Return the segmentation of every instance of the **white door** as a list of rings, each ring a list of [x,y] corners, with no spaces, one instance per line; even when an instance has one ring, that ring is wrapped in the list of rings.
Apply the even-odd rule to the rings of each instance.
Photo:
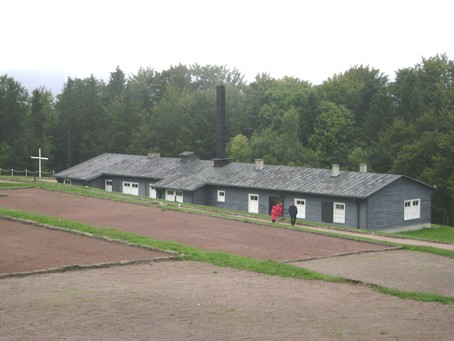
[[[175,201],[181,203],[183,203],[183,192],[181,191],[176,191],[175,194]]]
[[[249,194],[248,205],[248,212],[251,213],[259,213],[259,196],[255,194]]]
[[[339,223],[344,224],[345,222],[345,204],[343,203],[336,203],[335,201],[334,205],[333,220],[334,223]]]
[[[170,201],[175,201],[175,191],[173,190],[166,190],[165,200]]]
[[[122,193],[127,194],[131,194],[131,183],[127,182],[123,182],[123,184]]]
[[[123,183],[123,188],[122,192],[125,194],[139,195],[139,185],[138,183],[124,182]]]
[[[157,192],[155,187],[150,184],[149,187],[149,194],[150,198],[156,199],[157,197]]]
[[[419,219],[420,217],[420,199],[411,199],[413,200],[408,200],[404,202],[404,220]]]
[[[299,199],[295,198],[295,206],[296,206],[298,211],[297,218],[304,219],[306,219],[306,200],[304,199]]]
[[[105,191],[110,192],[112,192],[112,180],[105,180]]]
[[[139,194],[139,184],[137,183],[131,183],[131,194],[136,195],[138,196]]]

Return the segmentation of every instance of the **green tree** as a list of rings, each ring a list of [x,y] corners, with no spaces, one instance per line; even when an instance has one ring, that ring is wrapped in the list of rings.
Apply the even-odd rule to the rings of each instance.
[[[292,166],[309,165],[317,164],[317,157],[309,150],[304,148],[298,136],[299,129],[298,120],[299,113],[294,108],[284,113],[280,129],[276,130],[268,127],[259,132],[256,132],[251,139],[251,145],[252,155],[256,158],[264,159],[266,163],[278,165],[288,165]]]
[[[21,84],[12,78],[5,75],[0,77],[0,142],[2,145],[0,159],[4,160],[5,164],[3,167],[24,167],[25,165],[23,152],[20,152],[21,147],[20,142],[23,138],[24,128],[24,121],[26,117],[28,109],[28,92]]]
[[[140,141],[142,142],[143,152],[153,151],[162,153],[165,156],[174,156],[181,152],[177,147],[177,137],[180,131],[182,121],[183,109],[182,99],[184,95],[180,92],[177,86],[169,83],[160,101],[153,109],[151,115],[147,116],[145,122],[139,128]]]
[[[407,141],[413,141],[416,135],[414,128],[407,126],[403,119],[396,119],[390,126],[389,128],[379,133],[378,141],[376,141],[371,149],[371,156],[369,162],[376,171],[386,173],[390,171],[394,161],[403,146],[409,142]]]
[[[444,54],[427,59],[423,58],[422,62],[412,67],[401,70],[397,73],[395,82],[391,87],[396,111],[401,118],[399,126],[391,127],[382,135],[378,144],[379,148],[374,154],[380,157],[385,157],[391,165],[387,170],[401,174],[405,174],[437,186],[437,190],[433,193],[432,210],[432,215],[434,222],[449,222],[452,215],[454,205],[452,190],[452,170],[454,166],[452,162],[453,137],[454,123],[453,117],[454,107],[454,63]]]
[[[102,95],[104,91],[104,84],[92,76],[85,79],[74,79],[69,78],[64,87],[62,94],[57,97],[56,107],[57,123],[54,127],[53,135],[55,142],[55,156],[58,169],[62,169],[67,168],[86,160],[99,154],[106,149],[106,120]]]
[[[270,127],[264,129],[259,132],[255,132],[251,139],[251,145],[252,155],[254,159],[262,159],[268,164],[272,164],[276,165],[280,163],[281,141],[278,132],[274,130]]]
[[[396,79],[391,89],[398,115],[408,123],[415,122],[417,118],[426,113],[437,115],[445,108],[451,104],[454,93],[453,85],[454,81],[454,62],[448,59],[447,54],[442,54],[427,59],[423,58],[422,62],[412,67],[406,68],[398,71],[396,75]]]
[[[309,141],[309,137],[314,131],[315,121],[319,114],[319,107],[321,100],[316,89],[310,89],[305,97],[304,96],[299,122],[300,139],[304,145],[308,145]]]
[[[160,75],[154,69],[148,68],[140,68],[136,75],[130,75],[128,82],[128,91],[130,91],[130,95],[137,101],[140,108],[146,112],[151,113],[151,111],[159,102],[162,95],[162,91],[160,91],[160,87],[159,80]]]
[[[271,94],[271,90],[275,81],[275,80],[266,74],[256,75],[255,81],[248,86],[245,90],[246,102],[244,126],[244,134],[247,136],[251,136],[255,132],[270,126],[273,116],[272,110],[266,110],[272,105]]]
[[[309,138],[310,145],[313,147],[320,161],[322,166],[328,166],[334,163],[342,164],[342,161],[347,160],[351,150],[355,147],[356,136],[358,132],[354,124],[354,118],[351,112],[343,106],[339,106],[331,102],[323,101],[320,106],[320,114],[315,123],[314,133]]]
[[[233,162],[251,162],[252,158],[251,149],[249,139],[245,135],[239,134],[232,138],[231,138],[227,146],[227,153]]]
[[[443,110],[440,114],[439,125],[435,131],[425,133],[419,144],[422,150],[426,152],[424,163],[417,168],[422,172],[418,178],[437,188],[433,193],[432,204],[432,212],[433,222],[454,226],[454,110]],[[427,143],[428,138],[431,143]]]
[[[208,90],[199,90],[192,93],[188,93],[183,96],[180,101],[181,107],[180,117],[178,125],[178,134],[175,135],[176,140],[175,147],[175,152],[178,153],[189,150],[195,152],[203,159],[210,159],[216,157],[216,135],[217,131],[216,126],[216,98],[214,89]]]
[[[111,73],[109,81],[105,88],[105,104],[104,108],[106,119],[109,123],[106,134],[108,137],[105,144],[106,149],[110,152],[119,153],[127,153],[135,149],[135,138],[138,134],[137,131],[142,122],[142,118],[140,114],[143,109],[141,107],[144,103],[141,101],[138,82],[127,82],[124,73],[118,66],[115,71]]]
[[[299,114],[296,109],[292,107],[292,108],[285,112],[282,121],[279,145],[281,150],[281,156],[282,164],[299,166],[307,163],[306,152],[300,139],[299,136],[300,129],[299,124]]]
[[[82,125],[78,116],[78,110],[80,106],[80,92],[77,84],[81,81],[77,79],[71,79],[70,76],[64,86],[62,93],[57,96],[56,109],[57,118],[58,122],[55,124],[53,133],[55,144],[55,159],[57,170],[68,168],[76,164],[79,159],[78,150],[78,143],[82,128]]]
[[[52,93],[44,88],[40,87],[32,91],[32,95],[30,101],[30,113],[27,120],[25,122],[24,134],[28,136],[27,141],[23,141],[24,148],[25,153],[29,155],[36,155],[38,148],[42,149],[43,154],[50,159],[43,164],[43,170],[49,171],[56,166],[54,166],[53,148],[54,144],[52,133],[53,125],[55,121],[55,113]],[[30,159],[27,165],[27,169],[36,169],[36,160],[32,160]]]
[[[0,123],[1,121],[0,130],[0,140],[9,142],[13,141],[16,135],[20,133],[22,126],[22,122],[26,113],[27,109],[28,92],[21,84],[12,78],[5,75],[0,77]]]
[[[281,129],[282,120],[285,113],[290,110],[296,110],[300,116],[303,109],[304,100],[310,89],[309,83],[292,77],[287,77],[277,80],[266,74],[256,75],[255,81],[248,86],[245,90],[246,103],[245,114],[245,122],[246,128],[244,133],[249,136],[266,128],[277,130]]]
[[[124,72],[117,66],[116,70],[115,71],[110,73],[110,76],[109,81],[105,88],[105,94],[107,101],[112,100],[123,95],[124,92],[126,87],[126,78]]]
[[[191,87],[195,89],[210,89],[214,88],[218,85],[223,84],[227,84],[232,87],[240,89],[245,86],[244,77],[236,68],[232,70],[229,69],[225,66],[208,65],[202,66],[198,64],[194,64],[190,66],[189,70],[191,77]]]
[[[377,69],[366,67],[361,65],[351,68],[343,74],[336,75],[324,82],[320,88],[323,99],[345,107],[350,110],[354,118],[355,126],[360,129],[360,134],[356,135],[359,139],[369,145],[373,141],[377,138],[379,132],[387,127],[391,122],[393,118],[393,111],[392,104],[388,89],[388,78]]]
[[[103,104],[103,94],[105,86],[104,83],[92,76],[80,82],[80,94],[79,111],[78,115],[82,129],[80,132],[78,151],[79,151],[79,162],[92,158],[104,152],[107,146],[107,128],[106,130],[107,119]]]

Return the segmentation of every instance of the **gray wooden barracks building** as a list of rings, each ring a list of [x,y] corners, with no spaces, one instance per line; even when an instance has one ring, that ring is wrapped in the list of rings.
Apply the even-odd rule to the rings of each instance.
[[[217,168],[214,160],[201,160],[192,152],[183,152],[177,158],[161,157],[157,154],[151,154],[147,156],[106,153],[56,174],[57,181],[69,184],[82,185],[131,194],[145,196],[179,202],[212,206],[254,213],[268,214],[273,203],[278,200],[282,201],[284,208],[284,217],[290,201],[298,206],[298,218],[313,222],[333,223],[338,225],[373,230],[397,228],[418,228],[431,225],[431,196],[433,188],[425,184],[402,175],[369,173],[364,168],[360,172],[340,171],[336,164],[331,170],[298,167],[267,165],[261,160],[256,160],[255,164],[231,162]]]
[[[319,169],[302,167],[267,165],[260,158],[253,163],[243,163],[231,162],[225,156],[225,120],[223,87],[218,87],[218,134],[217,157],[211,160],[202,160],[192,152],[184,152],[175,157],[162,157],[157,153],[151,153],[147,156],[106,153],[56,174],[57,181],[62,183],[87,186],[135,195],[164,199],[170,201],[211,206],[253,213],[268,214],[276,201],[282,201],[284,209],[284,216],[288,215],[287,208],[292,201],[298,208],[298,218],[304,221],[329,224],[371,230],[406,230],[431,226],[431,199],[433,187],[403,175],[371,173],[367,171],[367,166],[363,164],[358,172],[348,171],[341,171],[338,165],[333,165],[331,169]]]

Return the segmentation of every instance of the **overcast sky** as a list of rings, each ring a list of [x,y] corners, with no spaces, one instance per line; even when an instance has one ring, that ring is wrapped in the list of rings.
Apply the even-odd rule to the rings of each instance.
[[[140,67],[150,67],[159,72],[177,64],[224,65],[231,69],[237,68],[244,76],[247,82],[252,82],[258,73],[266,73],[275,78],[292,76],[317,84],[356,65],[370,66],[379,70],[393,79],[396,71],[402,68],[411,67],[427,58],[446,52],[450,60],[454,59],[454,0],[312,0],[158,0],[2,0],[0,26],[1,34],[0,75],[8,74],[31,90],[41,85],[56,92],[60,91],[67,77],[84,78],[92,75],[106,81],[118,65],[127,75],[137,73]]]

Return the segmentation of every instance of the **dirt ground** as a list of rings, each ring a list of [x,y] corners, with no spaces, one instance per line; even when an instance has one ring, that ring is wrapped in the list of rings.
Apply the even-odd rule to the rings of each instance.
[[[88,266],[94,264],[125,263],[162,260],[175,255],[142,248],[109,242],[99,239],[85,237],[72,233],[44,228],[0,218],[0,230],[1,234],[0,249],[0,277],[12,273],[24,273],[53,268],[58,268],[74,266]]]
[[[161,240],[170,240],[204,249],[222,251],[260,259],[272,259],[278,261],[286,261],[353,253],[361,251],[381,250],[389,248],[379,244],[365,243],[344,239],[325,237],[315,234],[269,228],[253,224],[218,218],[168,210],[163,211],[159,208],[118,202],[36,189],[24,189],[20,190],[0,191],[5,197],[0,197],[0,205],[10,208],[45,214],[83,222],[98,226],[111,227]]]
[[[200,340],[302,340],[453,340],[454,307],[440,304],[409,301],[378,293],[365,286],[278,278],[188,261],[151,261],[166,258],[166,254],[15,222],[0,218],[0,273],[78,264],[105,263],[129,260],[149,260],[151,263],[58,273],[46,273],[23,277],[9,277],[0,280],[0,340],[175,340],[179,339]],[[421,269],[429,269],[446,258],[401,251],[381,251],[385,246],[272,228],[179,212],[163,211],[155,208],[32,189],[0,192],[0,205],[13,208],[63,217],[97,225],[107,226],[208,249],[214,249],[262,259],[274,259],[280,261],[302,260],[293,264],[328,273],[336,271],[343,275],[348,272],[352,278],[364,276],[362,280],[373,284],[372,279],[387,284],[392,273],[407,272],[406,283],[413,281],[414,272],[420,276],[419,281],[426,282],[440,273],[428,271],[427,279],[420,275]],[[376,261],[381,255],[389,256],[386,271],[380,276],[381,268]],[[414,259],[423,266],[415,271],[411,264]],[[452,289],[452,272],[444,286]]]

